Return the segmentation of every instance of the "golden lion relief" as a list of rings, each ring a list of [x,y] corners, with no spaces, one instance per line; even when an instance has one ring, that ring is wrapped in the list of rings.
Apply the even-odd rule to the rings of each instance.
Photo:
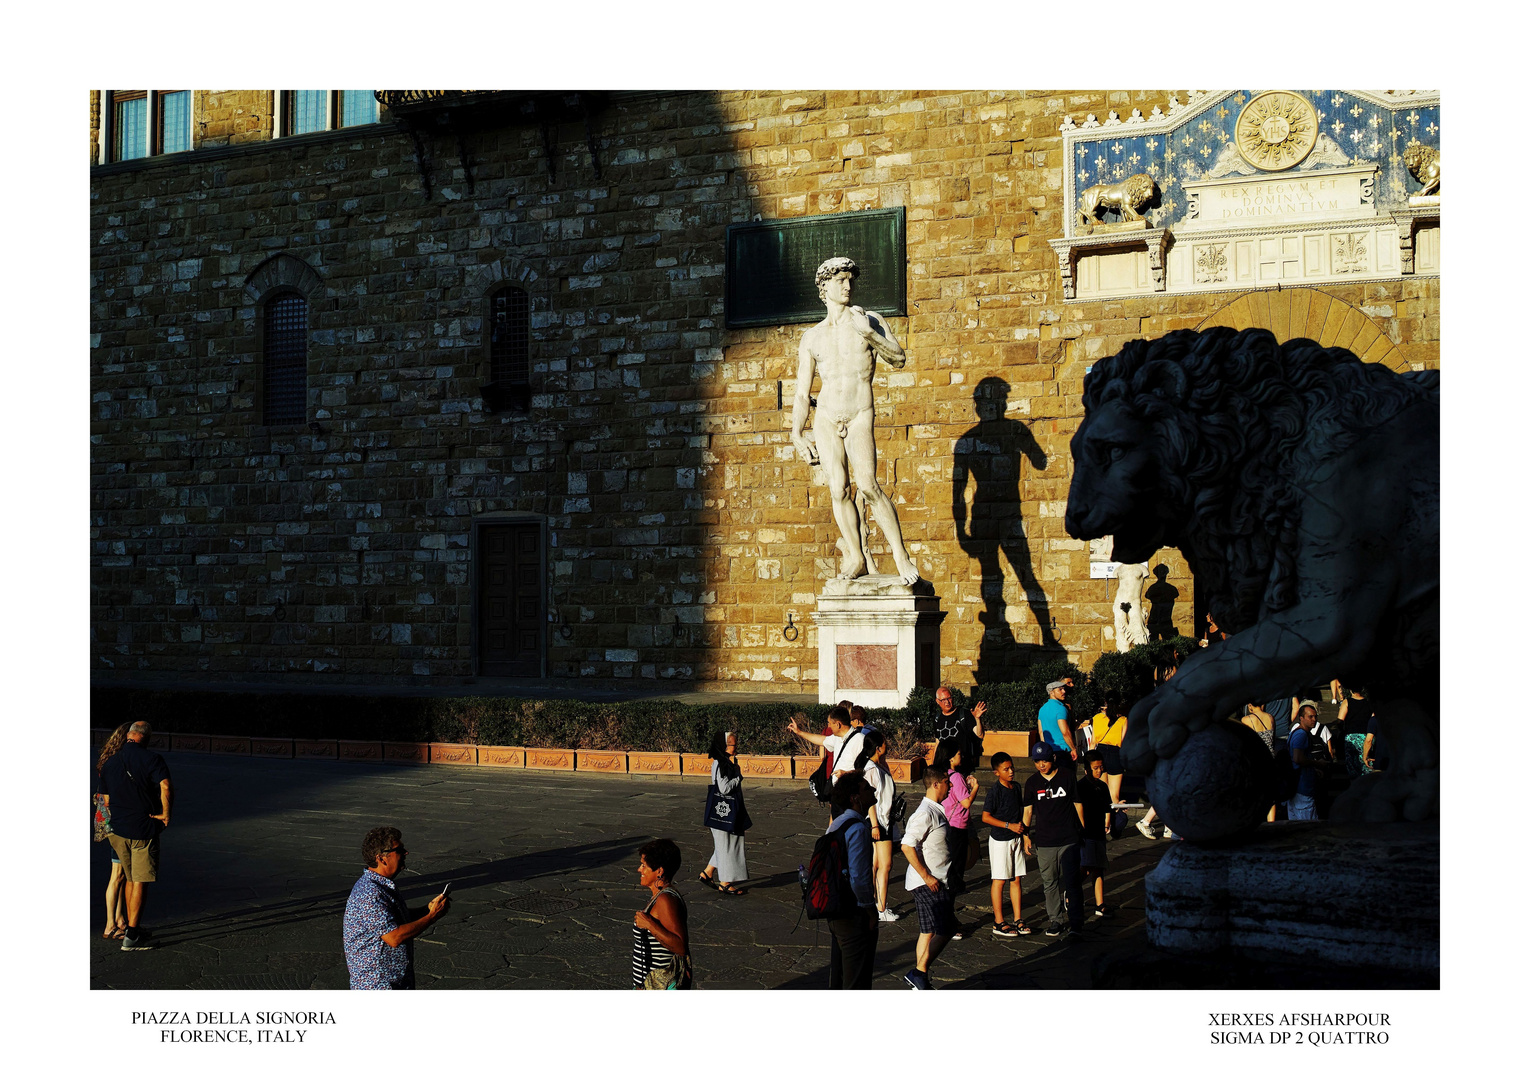
[[[1078,223],[1081,228],[1103,223],[1104,211],[1117,210],[1123,222],[1143,221],[1141,209],[1151,202],[1158,190],[1155,180],[1145,172],[1131,176],[1116,184],[1097,184],[1086,189],[1079,198],[1078,211]]]
[[[1418,195],[1432,195],[1440,193],[1440,153],[1436,149],[1414,142],[1407,146],[1402,155],[1404,163],[1412,176],[1424,186]]]

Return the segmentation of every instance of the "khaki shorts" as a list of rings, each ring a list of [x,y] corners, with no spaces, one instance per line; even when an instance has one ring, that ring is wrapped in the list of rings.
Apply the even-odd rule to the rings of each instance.
[[[127,839],[115,834],[109,834],[107,839],[121,864],[127,881],[137,883],[156,882],[159,856],[159,845],[158,838],[147,840]]]

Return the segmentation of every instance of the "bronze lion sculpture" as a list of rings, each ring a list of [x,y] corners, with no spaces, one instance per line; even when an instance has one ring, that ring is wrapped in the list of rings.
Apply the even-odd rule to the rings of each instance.
[[[1078,225],[1089,226],[1103,220],[1104,211],[1113,210],[1119,212],[1122,222],[1143,220],[1141,210],[1150,203],[1157,193],[1156,181],[1146,173],[1135,174],[1116,184],[1097,184],[1088,188],[1080,195],[1078,205]]]
[[[1132,707],[1124,751],[1129,769],[1146,773],[1178,752],[1190,736],[1238,713],[1245,703],[1266,701],[1333,678],[1368,688],[1393,757],[1390,770],[1361,778],[1334,808],[1335,819],[1422,820],[1438,816],[1439,616],[1439,403],[1437,371],[1401,374],[1303,338],[1279,344],[1268,330],[1178,330],[1156,340],[1132,342],[1092,367],[1084,382],[1084,420],[1070,443],[1074,468],[1064,524],[1081,541],[1112,534],[1116,562],[1146,562],[1162,545],[1180,548],[1207,609],[1230,637],[1195,652],[1169,681]]]

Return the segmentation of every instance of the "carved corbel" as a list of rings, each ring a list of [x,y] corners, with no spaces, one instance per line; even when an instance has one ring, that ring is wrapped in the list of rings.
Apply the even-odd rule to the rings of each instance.
[[[1147,251],[1150,271],[1153,277],[1155,291],[1166,292],[1165,258],[1167,249],[1171,240],[1171,233],[1166,229],[1160,232],[1155,242],[1150,241],[1147,246]]]
[[[1066,251],[1060,254],[1059,262],[1063,291],[1064,300],[1076,298],[1075,274],[1077,262],[1077,247],[1069,247]]]
[[[1437,223],[1439,219],[1438,213],[1397,212],[1392,215],[1397,226],[1400,272],[1405,275],[1415,274],[1415,243],[1417,231],[1421,222]]]

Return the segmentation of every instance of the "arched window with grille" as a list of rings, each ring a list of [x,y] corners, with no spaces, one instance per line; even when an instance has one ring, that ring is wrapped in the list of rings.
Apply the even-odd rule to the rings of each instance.
[[[262,333],[262,422],[267,425],[301,424],[306,418],[308,301],[297,292],[284,292],[271,297],[264,305]]]
[[[530,402],[530,299],[526,291],[516,286],[506,286],[491,293],[489,308],[489,384],[484,387],[486,403],[492,412],[508,407],[525,408]]]

